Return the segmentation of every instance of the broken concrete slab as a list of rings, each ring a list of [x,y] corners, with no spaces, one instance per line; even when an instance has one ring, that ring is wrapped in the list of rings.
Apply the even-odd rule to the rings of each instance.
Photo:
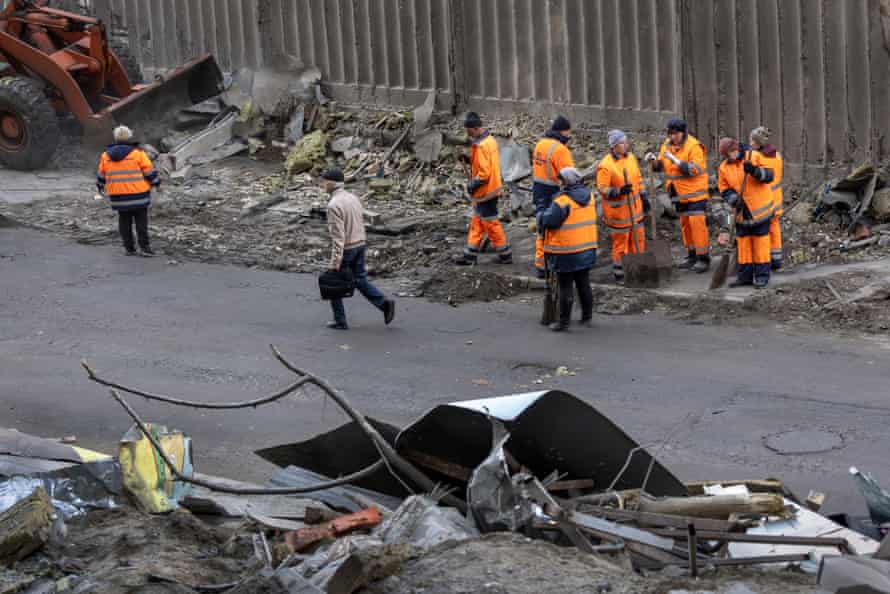
[[[310,170],[323,161],[326,153],[327,141],[327,135],[319,129],[302,137],[291,150],[285,162],[285,169],[287,173],[292,175],[305,172]]]
[[[531,155],[528,147],[523,146],[511,140],[499,140],[499,156],[501,167],[501,172],[503,181],[508,183],[520,181],[532,174]]]
[[[233,113],[225,117],[217,123],[197,134],[190,137],[168,153],[174,170],[180,170],[190,163],[193,158],[199,157],[229,142],[233,135],[233,128],[237,116]]]
[[[337,154],[342,154],[347,152],[347,151],[355,146],[359,139],[354,136],[345,136],[334,139],[331,143],[331,151]]]
[[[417,137],[428,128],[435,107],[436,95],[436,91],[430,91],[427,96],[423,104],[417,107],[413,112],[414,120],[413,134],[416,142]]]
[[[437,130],[429,130],[415,136],[414,145],[414,151],[418,160],[424,163],[430,163],[438,160],[443,144],[443,136],[441,132]]]

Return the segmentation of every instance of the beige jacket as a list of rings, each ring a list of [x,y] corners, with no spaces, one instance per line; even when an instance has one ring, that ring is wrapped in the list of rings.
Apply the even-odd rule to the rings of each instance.
[[[333,193],[327,207],[327,219],[332,241],[330,269],[339,269],[342,261],[344,250],[365,246],[366,238],[363,216],[363,207],[358,197],[342,188],[338,188]]]

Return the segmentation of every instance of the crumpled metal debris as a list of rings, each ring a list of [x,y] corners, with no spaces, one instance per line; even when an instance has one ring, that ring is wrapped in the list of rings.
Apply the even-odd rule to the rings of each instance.
[[[863,473],[855,467],[851,467],[849,471],[865,499],[872,521],[878,525],[890,522],[890,494],[879,485],[874,476],[869,473]]]
[[[521,512],[520,499],[513,485],[507,464],[504,447],[511,436],[503,424],[492,418],[492,450],[488,457],[473,471],[467,489],[467,498],[471,514],[483,532],[494,531],[517,531],[531,519]]]
[[[398,509],[375,530],[374,535],[384,543],[407,543],[422,549],[428,549],[443,542],[472,538],[479,535],[477,528],[454,508],[440,507],[432,497],[422,495],[408,497]]]
[[[55,508],[66,519],[82,515],[91,510],[117,508],[123,503],[123,491],[120,465],[113,459],[86,463],[55,471],[27,476],[17,476],[0,483],[0,512],[6,511],[18,502],[30,496],[36,488],[42,487],[50,497]]]

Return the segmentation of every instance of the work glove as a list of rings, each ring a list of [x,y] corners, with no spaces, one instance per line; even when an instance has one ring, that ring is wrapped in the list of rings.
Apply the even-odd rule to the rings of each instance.
[[[469,181],[466,188],[468,193],[472,195],[477,191],[483,186],[483,182],[477,176]]]
[[[736,209],[738,206],[740,198],[739,194],[734,191],[728,190],[723,195],[724,199],[731,208]]]
[[[653,152],[650,151],[645,154],[644,159],[649,162],[657,160],[657,155]]]
[[[757,169],[757,168],[753,163],[749,161],[745,161],[743,164],[743,168],[745,172],[746,173],[750,175],[754,175]]]
[[[629,195],[633,193],[633,186],[630,184],[625,184],[625,185],[621,187],[619,194],[623,196],[625,196]]]
[[[538,223],[536,219],[532,218],[531,220],[530,218],[528,225],[528,229],[531,234],[536,234],[538,230]]]

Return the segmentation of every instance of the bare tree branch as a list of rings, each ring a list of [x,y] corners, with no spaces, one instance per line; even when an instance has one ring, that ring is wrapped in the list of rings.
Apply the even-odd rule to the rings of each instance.
[[[385,465],[382,458],[373,464],[355,473],[330,481],[306,487],[292,488],[236,488],[186,476],[180,473],[143,422],[136,413],[115,389],[111,389],[111,394],[126,411],[149,441],[156,452],[166,465],[177,480],[207,488],[213,491],[238,495],[286,495],[312,493],[348,484],[369,476],[381,469]]]
[[[438,485],[409,462],[400,456],[379,433],[336,389],[323,379],[314,376],[290,363],[275,346],[271,345],[274,356],[288,369],[303,379],[310,378],[310,382],[324,391],[368,436],[376,446],[386,460],[413,483],[425,491],[431,493]],[[442,501],[457,508],[462,512],[466,512],[466,503],[450,494],[443,497]]]
[[[163,395],[146,392],[127,387],[117,383],[99,377],[86,361],[82,361],[81,364],[88,374],[89,379],[104,386],[146,398],[150,400],[158,401],[173,405],[201,409],[225,410],[251,408],[270,403],[281,399],[308,383],[312,383],[312,377],[302,377],[297,381],[275,394],[265,397],[248,401],[228,403],[212,403],[184,400]]]

